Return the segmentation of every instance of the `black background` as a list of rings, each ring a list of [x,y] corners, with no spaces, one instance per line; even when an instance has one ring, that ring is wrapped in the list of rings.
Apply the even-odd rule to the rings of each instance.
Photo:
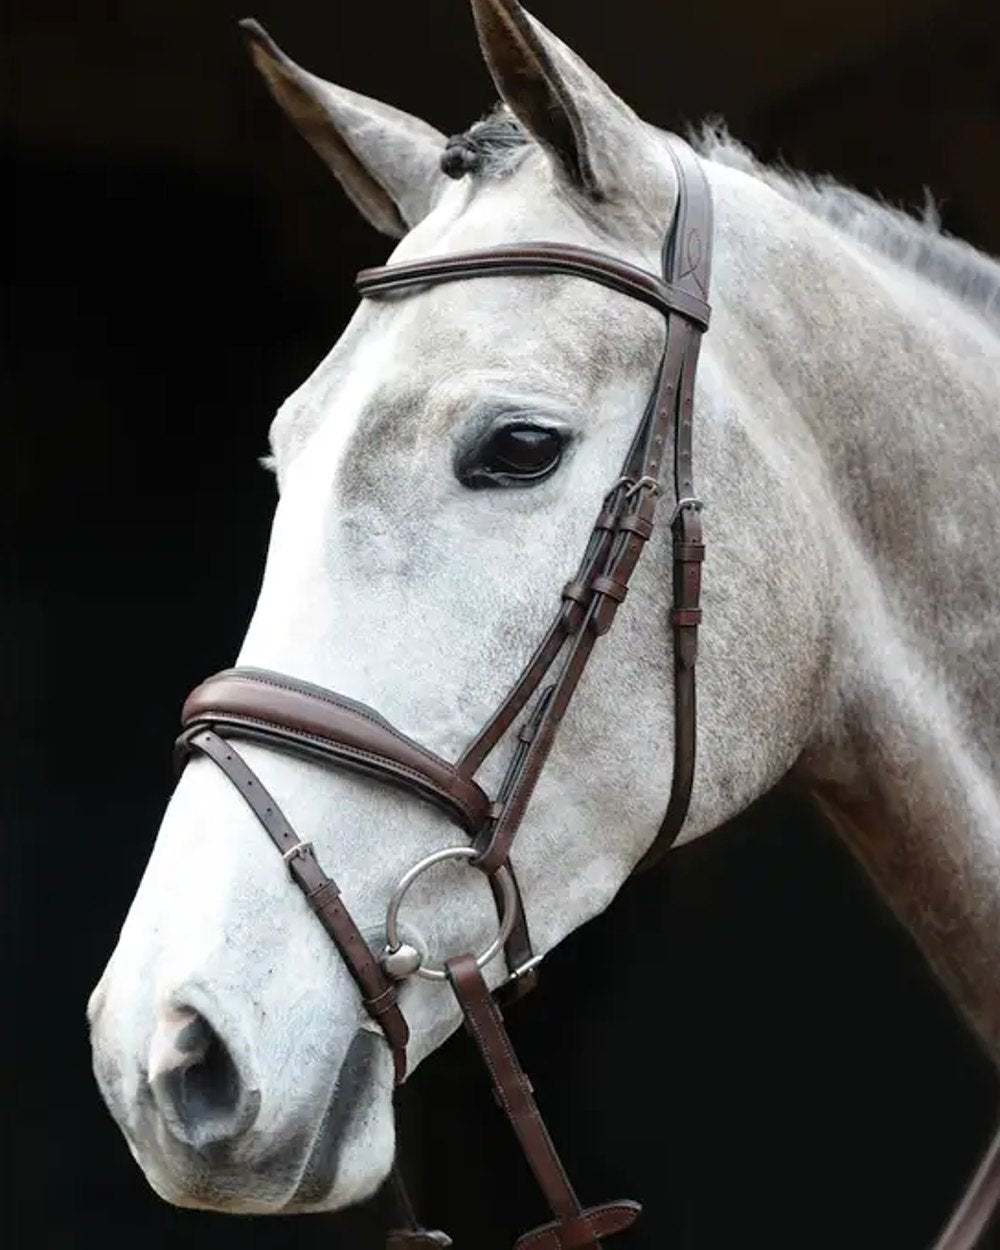
[[[257,1247],[377,1244],[378,1209],[332,1218],[242,1220],[171,1210],[147,1190],[91,1080],[83,1009],[131,897],[172,782],[168,752],[182,695],[201,675],[231,662],[255,598],[275,492],[256,464],[274,408],[326,352],[353,308],[352,273],[385,257],[388,245],[355,216],[332,179],[274,108],[249,66],[234,23],[245,11],[213,0],[24,4],[7,10],[4,139],[8,352],[4,405],[3,574],[4,1133],[7,1245]],[[557,952],[539,994],[512,1013],[515,1032],[583,1194],[594,1200],[630,1195],[647,1202],[642,1245],[697,1250],[746,1246],[917,1250],[933,1236],[991,1130],[998,1096],[990,1071],[904,937],[832,836],[789,800],[771,798],[733,828],[678,854],[664,876],[629,883],[614,909]],[[1000,252],[1000,32],[995,5],[963,0],[715,3],[681,11],[645,0],[539,0],[536,10],[650,120],[673,127],[717,111],[758,151],[918,206],[926,185],[940,198],[945,227]],[[493,99],[463,0],[357,5],[262,2],[255,13],[294,57],[324,75],[423,115],[448,134],[469,124]],[[491,1250],[542,1217],[461,1038],[454,1039],[406,1090],[406,1158],[424,1180],[428,1217],[464,1235],[460,1247]]]

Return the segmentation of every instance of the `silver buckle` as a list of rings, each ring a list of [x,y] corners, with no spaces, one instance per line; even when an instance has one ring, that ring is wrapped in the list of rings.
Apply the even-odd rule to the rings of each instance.
[[[687,496],[678,500],[675,505],[669,520],[669,525],[673,526],[679,517],[682,511],[689,508],[694,511],[701,512],[704,508],[704,504],[702,500],[693,496]]]
[[[289,849],[281,853],[283,861],[287,864],[300,855],[313,851],[313,845],[311,840],[299,840]]]
[[[633,484],[633,479],[627,476],[622,476],[617,479],[605,493],[604,500],[605,507],[609,506],[617,491],[622,487],[631,487]]]
[[[504,984],[509,984],[534,970],[544,959],[544,954],[537,954],[520,965],[509,973]]]
[[[626,499],[630,498],[639,493],[644,489],[649,489],[654,496],[659,496],[662,492],[662,485],[659,480],[649,475],[646,475],[641,477],[630,486],[625,495]]]

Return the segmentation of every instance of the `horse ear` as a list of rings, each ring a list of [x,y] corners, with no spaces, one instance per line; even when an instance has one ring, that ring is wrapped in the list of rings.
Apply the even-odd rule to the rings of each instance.
[[[595,198],[602,198],[616,180],[617,156],[630,131],[641,124],[635,114],[586,63],[514,0],[471,0],[480,46],[498,92],[505,103],[576,188]]]
[[[336,176],[355,205],[372,225],[389,236],[401,237],[429,212],[446,181],[439,168],[446,138],[426,122],[380,102],[325,81],[303,70],[286,56],[253,18],[239,22],[247,37],[255,65],[263,75],[273,96]]]

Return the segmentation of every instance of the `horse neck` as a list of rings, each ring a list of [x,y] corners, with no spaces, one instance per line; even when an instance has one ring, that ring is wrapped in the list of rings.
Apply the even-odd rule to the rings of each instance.
[[[977,754],[959,713],[912,653],[884,654],[897,645],[893,638],[876,650],[859,637],[853,681],[843,681],[839,706],[804,754],[798,770],[800,778],[867,871],[879,891],[913,937],[954,1004],[1000,1068],[1000,794],[995,775]]]
[[[995,420],[1000,334],[952,297],[847,239],[784,198],[743,181],[729,197],[725,177],[715,191],[720,213],[716,335],[742,333],[741,351],[761,364],[756,403],[780,444],[795,446],[792,486],[825,522],[832,633],[828,699],[797,769],[923,951],[951,997],[1000,1066],[1000,634],[1000,585],[993,568],[1000,545],[1000,424]],[[760,273],[776,275],[773,289],[761,290]]]

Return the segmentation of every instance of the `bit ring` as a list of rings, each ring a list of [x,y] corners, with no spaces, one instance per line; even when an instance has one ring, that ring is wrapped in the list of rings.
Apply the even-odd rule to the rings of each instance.
[[[387,954],[396,953],[402,944],[398,929],[398,913],[407,891],[422,873],[439,863],[454,859],[471,860],[479,853],[472,846],[459,846],[440,850],[425,857],[406,872],[397,885],[389,901],[386,918]],[[502,866],[497,870],[496,877],[501,887],[500,920],[497,934],[476,958],[477,967],[482,969],[501,952],[513,928],[517,913],[518,903],[514,879],[508,867]],[[423,964],[414,970],[417,976],[434,981],[444,981],[447,975],[443,968]]]

